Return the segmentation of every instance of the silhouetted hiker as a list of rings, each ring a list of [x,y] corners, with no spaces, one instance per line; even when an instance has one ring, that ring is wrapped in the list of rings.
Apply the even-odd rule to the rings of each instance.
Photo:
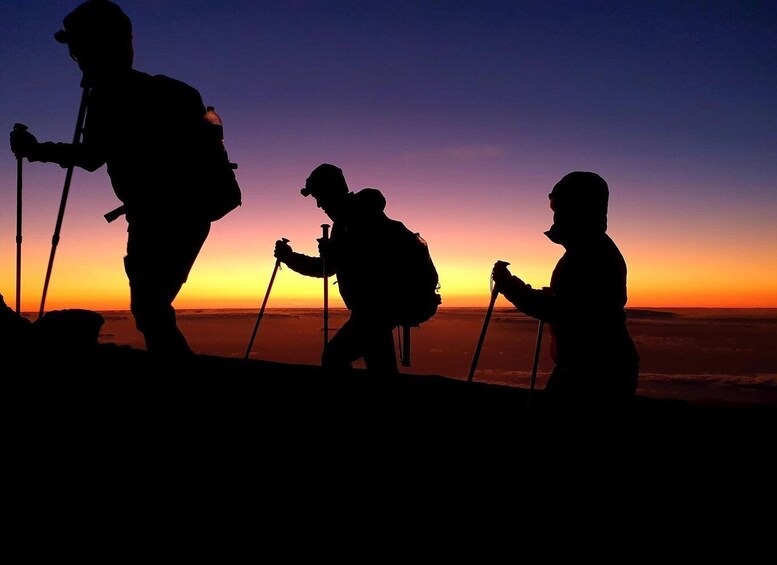
[[[280,240],[276,242],[274,256],[293,270],[306,276],[323,277],[325,264],[327,276],[337,275],[337,286],[345,304],[350,311],[350,316],[325,347],[322,357],[322,366],[328,370],[339,371],[349,369],[353,361],[363,357],[367,369],[385,373],[397,373],[398,369],[392,331],[398,324],[397,313],[401,307],[397,290],[393,285],[392,272],[400,259],[397,255],[399,249],[394,238],[396,222],[387,217],[384,211],[386,200],[379,190],[371,188],[350,192],[341,169],[331,164],[322,164],[313,170],[300,193],[304,196],[313,195],[317,204],[333,221],[331,239],[319,239],[320,258],[293,252],[287,242]]]
[[[124,262],[131,293],[131,310],[149,351],[166,355],[191,354],[192,350],[177,326],[173,302],[185,282],[210,230],[213,211],[200,195],[208,192],[214,168],[208,143],[212,145],[213,129],[205,120],[206,109],[198,91],[184,83],[162,75],[153,76],[133,69],[132,22],[118,5],[106,0],[87,0],[64,18],[64,29],[55,34],[56,40],[68,46],[70,54],[83,72],[82,87],[90,89],[82,144],[39,142],[28,131],[11,132],[11,147],[16,155],[33,161],[54,162],[66,167],[74,165],[93,172],[105,163],[115,193],[122,203],[128,225],[127,251]]]
[[[625,305],[627,301],[627,269],[623,256],[616,245],[606,233],[609,190],[606,182],[596,173],[579,171],[567,174],[553,188],[549,195],[554,224],[545,233],[551,241],[564,246],[565,252],[553,271],[549,288],[533,289],[511,273],[505,265],[496,263],[493,273],[495,287],[522,312],[548,323],[551,337],[550,351],[555,365],[545,389],[552,399],[559,399],[569,406],[577,405],[584,410],[591,402],[601,405],[614,405],[635,395],[638,378],[639,358],[626,326]]]

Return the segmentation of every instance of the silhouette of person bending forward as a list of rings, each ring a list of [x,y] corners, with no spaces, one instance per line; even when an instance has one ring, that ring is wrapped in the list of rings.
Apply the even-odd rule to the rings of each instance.
[[[149,351],[167,355],[192,354],[191,348],[177,326],[173,301],[185,282],[210,230],[208,212],[195,196],[203,187],[203,164],[206,160],[204,136],[212,135],[204,118],[206,109],[198,91],[181,82],[162,75],[153,76],[133,69],[132,27],[130,19],[119,6],[107,0],[86,0],[64,18],[64,29],[55,34],[56,40],[67,45],[83,74],[82,86],[89,89],[82,144],[40,143],[27,131],[12,131],[11,148],[17,157],[26,157],[31,161],[54,162],[64,167],[77,166],[92,172],[105,164],[115,193],[124,205],[128,227],[127,251],[124,261],[131,291],[131,310]]]
[[[609,190],[605,180],[595,173],[578,171],[567,174],[554,187],[549,195],[554,224],[545,234],[555,243],[564,246],[565,252],[554,269],[549,288],[536,290],[511,273],[503,263],[496,263],[493,276],[496,289],[521,311],[549,323],[551,337],[550,351],[555,365],[545,390],[554,398],[572,402],[583,401],[615,405],[634,396],[638,379],[638,354],[626,326],[625,305],[627,301],[627,270],[625,261],[617,246],[606,233]]]
[[[391,235],[391,219],[384,214],[386,200],[378,189],[366,188],[354,193],[350,192],[341,169],[331,164],[322,164],[312,171],[301,194],[314,197],[318,206],[333,220],[331,239],[319,239],[320,258],[293,252],[287,242],[280,240],[276,242],[274,255],[293,270],[306,276],[323,277],[325,264],[328,276],[336,275],[339,292],[351,314],[349,318],[325,347],[322,356],[322,367],[327,370],[340,371],[350,369],[353,361],[363,357],[367,369],[384,373],[398,373],[392,330],[398,325],[396,314],[399,308],[397,293],[392,286],[392,265],[398,264],[397,248]]]

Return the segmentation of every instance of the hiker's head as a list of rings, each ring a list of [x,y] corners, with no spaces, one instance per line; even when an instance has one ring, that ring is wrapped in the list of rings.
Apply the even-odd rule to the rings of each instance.
[[[90,85],[105,83],[124,74],[131,69],[133,60],[132,35],[132,26],[129,18],[118,5],[108,0],[88,0],[78,6],[63,19],[64,28],[54,34],[55,40],[68,46],[71,57],[76,61],[84,74],[85,82]]]
[[[312,195],[315,199],[318,207],[322,209],[328,216],[334,220],[341,214],[349,191],[342,170],[334,165],[326,163],[315,168],[307,179],[305,186],[300,192],[304,196]]]
[[[574,240],[603,233],[607,230],[607,215],[609,191],[607,183],[598,174],[591,172],[575,171],[564,176],[553,188],[549,195],[550,206],[554,213],[552,227],[545,233],[552,241],[562,244],[570,243]]]

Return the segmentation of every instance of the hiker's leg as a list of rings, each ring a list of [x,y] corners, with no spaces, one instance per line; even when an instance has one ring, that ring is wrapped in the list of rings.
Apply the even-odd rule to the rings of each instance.
[[[177,327],[175,311],[172,304],[185,281],[209,231],[210,224],[153,227],[145,226],[131,226],[129,231],[125,269],[129,280],[131,297],[131,308],[138,330],[144,334],[147,349],[154,352],[174,354],[188,354],[192,353],[183,335]]]
[[[360,330],[359,325],[352,315],[341,327],[328,343],[324,349],[322,356],[321,363],[322,367],[327,371],[334,372],[346,371],[352,368],[352,362],[360,358],[363,354],[360,336]]]
[[[129,279],[131,303],[131,310],[135,320],[136,327],[144,336],[148,352],[163,353],[179,353],[188,354],[192,353],[183,335],[177,327],[175,311],[172,302],[179,289],[160,278],[158,271],[145,265],[141,267],[134,260],[137,256],[128,254],[125,258],[125,269]]]
[[[364,357],[366,368],[373,371],[389,374],[395,374],[399,372],[398,368],[395,348],[394,344],[393,327],[386,323],[378,320],[372,320],[364,324],[364,330],[362,334],[365,340],[364,349]]]
[[[329,343],[325,349],[322,359],[322,366],[329,369],[338,370],[350,368],[353,361],[363,357],[367,369],[384,373],[398,373],[398,370],[391,324],[378,314],[370,311],[353,310],[351,316]]]

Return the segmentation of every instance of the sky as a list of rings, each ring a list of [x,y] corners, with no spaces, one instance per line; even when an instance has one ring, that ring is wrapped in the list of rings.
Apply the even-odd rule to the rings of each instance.
[[[491,268],[496,260],[509,261],[511,271],[536,288],[546,286],[563,249],[543,236],[553,220],[546,193],[569,171],[597,171],[610,186],[609,230],[628,263],[628,307],[777,307],[777,2],[551,1],[202,1],[127,0],[119,3],[133,21],[136,70],[171,76],[194,86],[223,119],[226,145],[243,191],[243,206],[217,222],[175,304],[179,308],[259,308],[274,268],[274,240],[287,237],[295,251],[314,255],[326,216],[298,192],[311,170],[323,162],[341,166],[351,189],[379,188],[387,198],[386,213],[424,236],[440,274],[443,306],[487,306]],[[78,308],[104,310],[129,308],[129,292],[122,261],[127,237],[124,219],[108,224],[102,215],[119,205],[105,171],[74,171],[57,246],[52,241],[67,172],[55,164],[22,162],[22,199],[17,199],[17,163],[8,145],[0,154],[0,292],[13,308],[16,297],[16,252],[21,248],[21,310],[38,312],[50,253],[55,252],[45,309]],[[16,122],[25,124],[40,141],[72,141],[81,94],[79,69],[53,35],[78,1],[2,1],[0,120],[9,133]],[[277,275],[267,307],[321,306],[323,282],[283,269]],[[329,293],[332,308],[341,304],[335,291]]]

